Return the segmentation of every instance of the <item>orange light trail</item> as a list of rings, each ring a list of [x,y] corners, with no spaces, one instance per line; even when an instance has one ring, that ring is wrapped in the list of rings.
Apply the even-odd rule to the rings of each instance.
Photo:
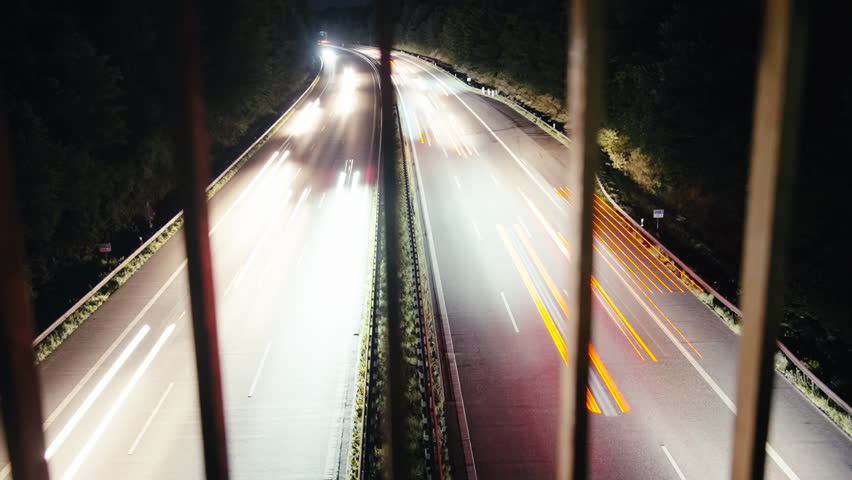
[[[594,209],[601,214],[601,217],[614,228],[622,232],[630,244],[636,247],[636,249],[648,262],[676,288],[682,292],[684,291],[677,282],[668,275],[671,273],[668,269],[663,270],[659,265],[659,258],[656,262],[649,257],[644,248],[639,245],[630,233],[624,226],[617,222],[613,222],[605,212],[595,204]],[[670,292],[672,291],[654,272],[649,269],[654,277],[662,283]]]
[[[678,280],[688,288],[696,289],[702,292],[704,292],[703,288],[692,280],[692,279],[686,272],[681,269],[662,252],[640,231],[636,229],[633,225],[627,224],[627,227],[634,231],[638,237],[642,238],[648,245],[646,248],[655,250],[658,255],[653,255],[658,258],[665,259],[665,261],[661,260],[664,266],[669,269],[673,268],[680,275],[677,275]],[[603,200],[599,195],[595,194],[596,200],[614,215],[621,217],[622,216]],[[685,277],[692,285],[691,287],[684,282]]]
[[[626,412],[631,409],[625,400],[617,386],[592,345],[589,343],[589,353],[590,359],[622,412]]]
[[[512,244],[502,225],[498,224],[497,229],[511,258],[519,274],[536,306],[553,341],[563,360],[567,365],[567,350],[565,342],[558,330],[540,295],[535,287],[529,274]]]
[[[597,239],[600,243],[606,247],[613,255],[626,269],[628,271],[639,280],[640,283],[649,291],[651,291],[651,287],[644,282],[637,272],[632,269],[621,257],[618,253],[616,253],[606,240],[603,239],[598,232],[593,230],[593,238]]]
[[[548,287],[557,301],[565,317],[566,321],[568,320],[568,311],[566,302],[554,281],[546,269],[540,258],[528,240],[520,225],[516,224],[514,226],[517,234],[521,240]]]
[[[664,291],[644,272],[646,270],[657,279],[659,283],[671,293],[671,288],[656,275],[633,251],[630,247],[620,240],[619,236],[614,232],[595,215],[593,218],[593,224],[596,228],[593,232],[593,236],[597,234],[598,240],[604,244],[611,252],[613,247],[617,248],[621,253],[621,255],[615,254],[619,261],[625,264],[625,259],[633,265],[635,269],[627,267],[635,276],[637,272],[646,278],[651,285],[661,293]],[[569,192],[567,189],[555,189],[565,200],[570,207],[571,203],[568,200]],[[645,268],[641,268],[632,260],[631,256],[640,262]],[[630,252],[630,256],[617,244],[619,243]],[[650,290],[650,286],[640,278],[641,283]],[[560,235],[561,241],[567,246],[567,241]],[[601,232],[606,238],[600,236]],[[602,226],[606,231],[602,230]],[[680,288],[676,284],[676,288]]]
[[[573,206],[572,202],[571,202],[568,194],[561,189],[558,189],[554,188],[554,189],[565,201],[569,206]]]
[[[552,227],[538,208],[519,188],[519,192],[528,204],[528,206],[545,229],[558,248],[569,261],[571,260],[570,254],[568,250],[569,246],[567,242],[562,235],[557,233]]]
[[[587,398],[586,405],[589,410],[594,413],[601,413],[601,410],[599,406],[590,389],[587,388]]]
[[[628,275],[636,288],[640,290],[647,301],[653,305],[658,312],[678,334],[684,341],[699,357],[703,358],[703,356],[697,349],[673,323],[668,317],[650,297],[643,291],[639,287],[634,279]],[[638,297],[635,290],[633,289],[616,269],[614,265],[603,255],[599,249],[595,248],[595,249],[601,257],[613,270],[631,292]]]
[[[597,280],[593,274],[591,281],[594,288],[598,290],[625,326],[626,326],[633,336],[639,343],[652,361],[656,361],[658,360],[641,337],[636,331],[631,324],[621,312]]]
[[[597,214],[593,213],[593,218],[597,221],[595,226],[602,227],[606,230],[601,232],[610,239],[613,244],[618,243],[630,252],[630,256],[636,259],[645,269],[641,269],[619,246],[619,249],[641,272],[662,294],[662,291],[656,282],[655,284],[645,272],[646,271],[656,278],[659,284],[661,285],[669,291],[669,293],[673,293],[672,289],[667,286],[633,251],[628,245],[623,242],[616,232],[615,232],[606,225]]]
[[[609,317],[613,322],[614,324],[619,330],[641,360],[645,359],[634,340],[625,330],[622,324],[619,323],[615,316],[613,316],[607,309],[607,313],[609,313]],[[603,302],[601,294],[596,292],[598,299]],[[597,246],[593,245],[593,249],[599,252]]]

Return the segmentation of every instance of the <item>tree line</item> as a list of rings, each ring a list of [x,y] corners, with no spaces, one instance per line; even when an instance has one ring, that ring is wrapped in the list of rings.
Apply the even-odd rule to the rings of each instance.
[[[169,82],[176,76],[167,71],[171,47],[167,16],[172,14],[162,2],[107,1],[67,2],[47,0],[40,2],[13,1],[5,6],[0,24],[2,79],[0,90],[9,125],[16,171],[16,188],[33,291],[38,299],[66,271],[97,261],[96,244],[114,239],[131,230],[147,236],[150,231],[147,219],[175,191],[175,155],[167,125]],[[278,112],[288,94],[303,86],[311,64],[310,37],[305,27],[306,12],[302,0],[261,0],[257,1],[199,2],[206,121],[213,157],[237,145],[260,120]],[[154,221],[154,227],[168,219],[160,214]]]

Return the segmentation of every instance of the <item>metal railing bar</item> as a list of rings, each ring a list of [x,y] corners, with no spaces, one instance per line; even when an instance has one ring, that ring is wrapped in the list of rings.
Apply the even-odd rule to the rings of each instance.
[[[197,10],[192,0],[184,0],[177,5],[170,19],[173,23],[173,66],[175,99],[171,107],[174,112],[174,131],[178,163],[178,183],[185,214],[185,233],[195,353],[198,373],[197,377],[206,477],[215,480],[227,480],[229,475],[221,374],[210,244],[208,233],[209,224],[205,184],[209,177],[209,155],[202,94],[200,34]]]
[[[42,421],[41,397],[33,350],[30,343],[33,335],[30,290],[26,281],[22,232],[17,213],[14,176],[10,140],[4,113],[0,112],[0,187],[0,227],[3,233],[0,237],[0,293],[0,405],[12,474],[16,480],[47,480],[49,476],[44,456],[45,444]]]
[[[797,135],[799,101],[806,20],[796,8],[796,0],[767,0],[764,29],[758,65],[753,134],[747,195],[741,284],[743,288],[742,308],[743,312],[742,333],[738,350],[736,416],[733,448],[731,478],[738,480],[762,480],[764,476],[773,379],[776,335],[782,314],[784,285],[791,202],[791,191]]]
[[[567,48],[567,101],[574,143],[566,170],[566,183],[575,194],[578,208],[569,212],[566,227],[569,243],[577,248],[577,256],[567,271],[567,303],[573,307],[569,312],[567,333],[568,347],[568,364],[561,367],[560,384],[561,391],[557,445],[557,479],[562,480],[581,480],[587,477],[587,428],[588,416],[586,401],[589,362],[592,255],[592,212],[594,183],[598,151],[596,137],[603,110],[603,79],[604,57],[603,2],[595,0],[571,0],[568,10],[569,38]]]

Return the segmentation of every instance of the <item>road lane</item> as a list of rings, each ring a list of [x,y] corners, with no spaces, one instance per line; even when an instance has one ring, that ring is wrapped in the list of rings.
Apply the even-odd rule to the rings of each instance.
[[[567,149],[502,103],[467,91],[457,80],[426,63],[401,54],[395,60],[397,83],[410,132],[406,131],[421,172],[441,277],[477,470],[481,478],[552,478],[560,354],[520,274],[511,270],[511,254],[500,248],[499,224],[518,241],[529,228],[528,241],[560,288],[566,284],[559,276],[570,256],[570,246],[561,245],[558,229],[565,208],[574,208],[560,176]],[[593,302],[593,345],[630,410],[612,409],[618,403],[607,385],[592,393],[602,411],[591,416],[592,478],[727,478],[733,416],[726,403],[734,394],[736,336],[687,290],[692,281],[677,276],[604,202],[595,202],[595,276],[599,284]],[[770,440],[776,453],[767,465],[768,478],[845,478],[851,474],[852,443],[779,377]],[[558,300],[531,254],[525,263],[547,313],[559,326],[562,315]],[[471,215],[482,226],[483,241],[473,242],[468,232]],[[520,327],[516,333],[506,316],[501,295],[506,297]],[[592,371],[592,379],[606,376]]]
[[[365,173],[375,168],[378,86],[372,67],[355,55],[339,52],[332,63],[327,57],[319,86],[298,105],[299,110],[210,202],[211,236],[218,309],[227,425],[233,478],[316,478],[336,472],[345,459],[338,456],[347,439],[346,403],[351,395],[358,333],[366,284],[372,181]],[[62,431],[132,339],[143,329],[147,332],[92,401],[63,443],[52,450],[49,465],[53,478],[122,478],[204,478],[195,374],[182,235],[178,234],[51,356],[39,366],[45,410],[52,418],[46,429],[48,444]],[[354,170],[340,189],[336,182],[348,162]],[[334,106],[340,96],[351,99],[344,113]]]

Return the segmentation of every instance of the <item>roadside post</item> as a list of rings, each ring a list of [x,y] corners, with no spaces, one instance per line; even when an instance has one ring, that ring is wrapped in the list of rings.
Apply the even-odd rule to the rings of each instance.
[[[659,232],[659,219],[664,217],[664,209],[654,209],[653,214],[653,218],[657,219],[656,220],[656,230],[658,234]]]

